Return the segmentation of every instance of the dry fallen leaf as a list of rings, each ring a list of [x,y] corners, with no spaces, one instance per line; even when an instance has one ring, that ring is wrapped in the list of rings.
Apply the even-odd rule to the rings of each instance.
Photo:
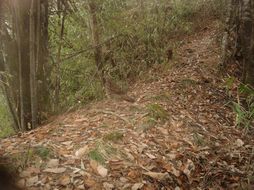
[[[32,174],[39,174],[41,172],[39,168],[31,167],[28,168],[20,173],[20,177],[25,178],[32,176]]]
[[[189,178],[191,173],[191,172],[195,170],[195,166],[192,160],[188,159],[187,163],[183,171]]]
[[[88,149],[88,146],[87,145],[85,146],[82,148],[81,148],[75,152],[75,156],[80,159],[85,155]]]
[[[241,139],[237,139],[235,143],[237,147],[241,147],[245,144],[244,143]]]
[[[103,185],[104,189],[107,190],[113,190],[114,189],[114,185],[106,182],[104,182]]]
[[[151,172],[147,172],[143,174],[146,175],[150,177],[159,181],[163,181],[164,180],[169,179],[169,177],[170,177],[168,173],[163,173]]]
[[[132,186],[131,190],[139,190],[145,185],[142,183],[136,183]]]
[[[146,153],[147,156],[151,159],[156,159],[156,156],[152,155],[153,154]]]
[[[32,177],[28,179],[27,178],[26,185],[26,186],[30,187],[36,185],[37,182],[38,184],[39,178],[38,176],[33,176],[35,177]]]
[[[97,168],[97,170],[98,174],[102,176],[102,177],[106,177],[108,174],[108,170],[102,166],[100,164]]]
[[[43,170],[43,172],[52,173],[58,174],[63,173],[66,171],[66,168],[50,168]]]
[[[61,176],[59,180],[59,184],[63,186],[66,186],[70,184],[71,180],[69,176]]]
[[[91,160],[90,163],[90,165],[94,172],[98,174],[102,177],[106,177],[108,174],[108,170],[104,167],[94,160]]]
[[[91,178],[88,178],[84,180],[84,183],[86,187],[92,188],[93,186],[93,188],[96,187],[97,183],[96,181]]]
[[[140,171],[136,170],[132,170],[128,173],[128,177],[134,180],[140,177],[141,175]]]
[[[47,168],[57,168],[59,165],[59,159],[53,159],[49,160],[49,162],[47,164]]]
[[[97,168],[99,164],[97,164],[99,163],[94,160],[90,160],[90,165],[94,172],[97,172]]]

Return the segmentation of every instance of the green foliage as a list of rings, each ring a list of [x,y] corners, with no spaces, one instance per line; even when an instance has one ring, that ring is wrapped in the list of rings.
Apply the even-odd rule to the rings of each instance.
[[[124,136],[123,133],[116,131],[110,133],[106,135],[105,135],[103,139],[107,141],[117,142],[123,139]]]
[[[185,88],[196,85],[197,83],[195,80],[191,79],[184,79],[180,81],[180,86],[184,88]]]
[[[46,147],[42,146],[38,146],[33,149],[33,153],[38,156],[42,159],[45,160],[52,156],[53,155],[52,150]]]
[[[151,118],[157,121],[158,120],[162,121],[166,121],[169,117],[168,113],[161,105],[157,104],[151,104],[147,106],[147,108],[150,118]]]
[[[243,127],[248,130],[251,127],[253,127],[254,115],[254,89],[246,85],[241,84],[238,89],[240,96],[241,94],[244,98],[244,100],[242,104],[240,101],[236,102],[233,102],[233,109],[236,115],[236,122],[237,126],[242,127]]]
[[[201,135],[198,133],[194,133],[193,135],[193,139],[196,145],[200,146],[204,146],[205,144],[205,140],[202,135]]]
[[[14,134],[14,131],[12,127],[13,123],[12,122],[11,117],[6,104],[5,98],[1,95],[1,90],[0,92],[0,138],[2,138],[10,136]]]
[[[155,65],[162,65],[168,62],[166,52],[169,47],[174,50],[175,44],[170,40],[176,36],[190,33],[195,29],[195,25],[203,22],[207,15],[214,15],[221,14],[224,1],[214,0],[174,0],[170,1],[166,0],[151,0],[143,1],[143,6],[139,1],[129,0],[108,0],[104,1],[95,1],[98,7],[96,10],[96,16],[98,20],[98,30],[100,34],[100,46],[102,50],[102,63],[107,73],[111,75],[114,80],[126,83],[127,79],[139,77],[149,68]],[[49,28],[50,32],[50,50],[52,57],[52,74],[51,76],[52,86],[54,86],[56,78],[59,74],[56,68],[56,62],[60,43],[62,46],[60,70],[61,82],[61,107],[68,107],[80,103],[86,103],[95,100],[99,100],[104,97],[104,93],[94,58],[94,53],[91,30],[91,16],[87,6],[87,1],[78,0],[73,2],[76,11],[69,11],[65,19],[64,38],[61,43],[59,36],[60,31],[59,18],[57,14],[50,17],[50,24]]]
[[[88,157],[93,160],[94,160],[103,165],[105,165],[106,161],[107,160],[114,157],[119,154],[120,154],[120,152],[110,144],[103,141],[102,142],[98,142],[96,143],[96,147],[93,149],[88,153]]]
[[[110,126],[105,123],[100,126],[102,128],[109,128]]]
[[[166,101],[166,102],[171,100],[171,95],[167,92],[161,92],[161,93],[153,97],[152,98],[157,101]]]
[[[105,160],[103,156],[99,150],[97,149],[99,148],[94,148],[96,149],[91,150],[88,155],[90,159],[94,160],[101,164],[105,164]]]
[[[153,118],[149,118],[146,120],[145,121],[141,126],[140,129],[142,132],[146,132],[150,129],[156,126],[157,122],[158,121]]]
[[[233,89],[235,81],[236,81],[236,78],[232,77],[228,77],[227,79],[226,77],[225,83],[225,87],[228,94],[231,95],[231,89]]]

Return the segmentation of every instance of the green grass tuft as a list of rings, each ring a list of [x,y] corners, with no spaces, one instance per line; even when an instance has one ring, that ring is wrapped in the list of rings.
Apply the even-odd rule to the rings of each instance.
[[[161,105],[157,104],[151,104],[147,106],[147,111],[148,109],[149,116],[155,120],[159,120],[164,122],[165,121],[169,119],[169,117],[168,113]]]
[[[46,147],[42,146],[36,146],[38,147],[34,147],[33,152],[34,154],[38,156],[42,159],[45,160],[52,156],[53,155],[52,150]]]
[[[105,135],[103,139],[106,141],[118,142],[118,141],[122,140],[124,136],[123,133],[117,132],[119,131],[115,131],[110,133],[106,135]]]
[[[96,148],[92,150],[88,153],[89,158],[96,161],[101,164],[105,164],[105,159],[102,154],[98,149],[99,148]]]

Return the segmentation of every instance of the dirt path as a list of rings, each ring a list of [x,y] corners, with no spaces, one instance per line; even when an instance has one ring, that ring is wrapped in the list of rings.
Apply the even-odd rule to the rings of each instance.
[[[0,141],[0,152],[6,156],[13,158],[21,171],[19,184],[26,186],[30,189],[107,189],[130,189],[135,190],[142,189],[146,190],[165,189],[236,189],[242,186],[243,189],[253,189],[253,181],[247,181],[249,175],[253,175],[253,154],[252,150],[254,142],[249,136],[242,137],[240,132],[233,128],[234,115],[227,106],[228,100],[220,78],[216,73],[216,68],[219,61],[219,50],[216,40],[216,27],[212,25],[195,35],[185,38],[182,45],[177,49],[175,59],[169,64],[173,67],[161,67],[155,68],[147,75],[146,79],[137,83],[130,91],[130,95],[137,99],[136,103],[130,103],[123,101],[107,100],[96,103],[81,110],[60,116],[48,125],[31,132]]]

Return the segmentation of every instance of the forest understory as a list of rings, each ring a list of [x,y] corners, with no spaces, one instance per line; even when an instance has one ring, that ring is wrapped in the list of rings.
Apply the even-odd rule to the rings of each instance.
[[[101,189],[110,190],[117,189],[146,190],[169,189],[175,190],[202,189],[254,189],[254,145],[253,132],[243,133],[243,131],[235,127],[235,115],[228,103],[230,100],[226,91],[224,77],[218,73],[218,65],[220,58],[220,48],[218,40],[219,28],[217,21],[212,21],[209,25],[201,29],[194,34],[184,37],[181,44],[174,52],[174,59],[169,61],[168,65],[153,67],[144,78],[131,86],[128,94],[137,101],[132,103],[119,99],[107,99],[88,105],[81,109],[52,118],[48,124],[35,130],[0,140],[0,153],[6,157],[11,165],[15,164],[19,171],[19,185],[30,189],[56,190],[61,189]]]

